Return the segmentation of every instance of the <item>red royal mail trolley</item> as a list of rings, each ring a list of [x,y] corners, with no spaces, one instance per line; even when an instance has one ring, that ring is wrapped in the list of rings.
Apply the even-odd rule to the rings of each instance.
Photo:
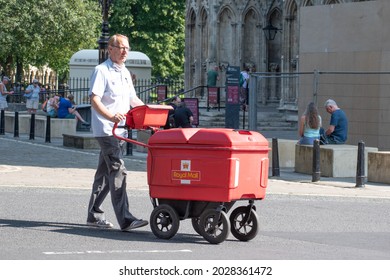
[[[230,232],[239,240],[246,241],[253,239],[258,233],[258,221],[254,201],[264,199],[268,182],[268,141],[259,133],[253,131],[218,128],[218,129],[195,128],[160,130],[155,129],[166,124],[167,114],[171,106],[157,105],[145,105],[130,110],[127,114],[126,126],[130,128],[144,129],[151,128],[157,130],[152,135],[147,144],[115,135],[116,124],[113,129],[114,136],[122,140],[143,146],[148,148],[147,165],[147,173],[150,196],[154,208],[150,217],[150,226],[155,236],[164,239],[170,239],[178,232],[180,220],[191,219],[194,230],[209,242],[215,244],[223,242]],[[228,213],[233,207],[235,202],[247,199],[248,205],[235,208],[228,217]]]

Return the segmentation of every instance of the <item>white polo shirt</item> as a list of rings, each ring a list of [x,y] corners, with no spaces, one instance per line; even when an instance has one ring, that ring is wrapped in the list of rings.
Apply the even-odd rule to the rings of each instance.
[[[132,99],[136,97],[136,93],[132,81],[130,73],[124,65],[121,69],[110,60],[112,59],[107,59],[106,61],[95,67],[91,77],[91,86],[89,91],[89,95],[91,98],[92,93],[100,97],[102,102],[105,106],[112,114],[119,113],[126,114],[129,110]],[[98,137],[111,136],[114,123],[103,117],[92,108],[91,112],[93,136]],[[123,129],[116,130],[116,134],[121,135],[124,133]],[[124,125],[126,121],[122,121],[119,125]]]

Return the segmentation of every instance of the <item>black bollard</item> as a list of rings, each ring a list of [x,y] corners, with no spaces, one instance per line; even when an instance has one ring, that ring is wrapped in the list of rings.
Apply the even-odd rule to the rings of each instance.
[[[313,149],[312,176],[312,182],[316,182],[320,180],[320,173],[321,175],[320,168],[320,142],[318,139],[314,141],[313,145]]]
[[[5,133],[5,113],[4,109],[1,110],[0,123],[0,135],[4,135]]]
[[[29,140],[34,140],[35,138],[35,114],[31,114],[30,127],[30,131]]]
[[[133,144],[129,142],[127,142],[127,148],[126,152],[127,151],[126,155],[131,156],[133,155]],[[132,129],[128,129],[128,139],[132,139]]]
[[[273,138],[272,141],[272,176],[279,177],[280,175],[279,160],[278,143],[278,142],[277,138]]]
[[[246,110],[244,106],[243,109],[243,129],[245,129],[245,124],[246,120],[245,122],[246,114]]]
[[[46,124],[46,133],[45,142],[47,143],[51,143],[51,137],[50,139],[51,133],[51,118],[48,114]]]
[[[365,178],[366,180],[365,173],[365,143],[362,141],[361,140],[358,144],[357,166],[356,181],[356,186],[354,187],[364,187],[365,185]]]
[[[17,138],[19,137],[19,116],[18,112],[15,112],[14,125],[14,137]]]

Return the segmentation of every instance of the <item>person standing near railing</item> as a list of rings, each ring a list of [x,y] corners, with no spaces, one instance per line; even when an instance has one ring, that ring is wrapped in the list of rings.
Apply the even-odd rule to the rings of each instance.
[[[246,111],[248,104],[249,95],[248,97],[249,90],[249,81],[250,77],[249,70],[250,70],[249,67],[245,67],[243,71],[240,72],[239,87],[240,85],[240,102],[242,105],[243,110]]]
[[[7,95],[13,94],[13,91],[7,91],[6,85],[7,85],[10,79],[6,76],[3,76],[2,81],[0,84],[0,110],[4,110],[4,109],[8,108],[7,97]]]
[[[32,84],[29,85],[25,91],[26,103],[26,107],[28,111],[28,113],[33,114],[35,114],[38,108],[39,102],[39,96],[41,89],[38,83],[38,79],[34,79]]]
[[[218,80],[219,82],[219,74],[218,72],[219,68],[218,66],[214,66],[214,67],[210,69],[207,73],[207,86],[210,87],[215,87],[217,83]]]

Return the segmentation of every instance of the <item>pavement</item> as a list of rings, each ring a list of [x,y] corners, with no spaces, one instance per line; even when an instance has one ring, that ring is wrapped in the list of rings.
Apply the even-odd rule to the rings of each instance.
[[[99,150],[89,150],[64,147],[62,138],[52,138],[50,143],[46,143],[44,138],[35,137],[34,141],[30,140],[28,135],[21,135],[16,139],[12,134],[0,135],[0,187],[31,187],[64,188],[91,188],[94,174],[98,158]],[[390,199],[390,185],[366,182],[364,187],[356,187],[356,178],[331,178],[321,177],[318,182],[312,182],[312,176],[294,172],[293,168],[281,168],[279,176],[273,176],[270,169],[269,182],[266,194],[313,196],[333,196]],[[129,175],[128,188],[148,189],[146,169],[146,153],[141,153],[133,149],[133,155],[125,156],[125,162]],[[296,132],[286,131],[265,131],[261,133],[267,138],[276,137],[280,139],[296,139]]]

